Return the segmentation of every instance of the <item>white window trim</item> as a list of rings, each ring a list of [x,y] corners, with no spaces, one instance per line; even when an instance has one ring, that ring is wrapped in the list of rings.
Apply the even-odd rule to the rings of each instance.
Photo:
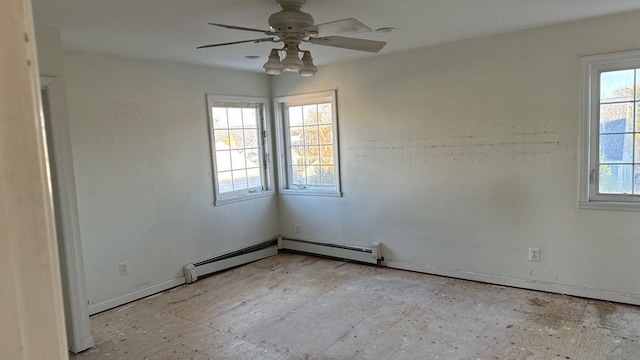
[[[339,127],[338,123],[337,96],[337,89],[325,91],[278,97],[274,98],[274,104],[276,123],[278,160],[279,190],[280,194],[293,195],[304,195],[341,197],[340,162]],[[283,110],[285,105],[293,106],[311,104],[317,103],[324,100],[330,100],[332,106],[333,128],[333,139],[336,155],[334,161],[336,186],[314,186],[301,189],[296,189],[290,188],[290,182],[291,176],[287,158],[289,149],[289,140],[287,135],[286,137],[287,125]]]
[[[584,209],[614,210],[629,211],[640,211],[640,195],[602,194],[598,193],[599,137],[600,73],[608,71],[621,70],[640,67],[640,51],[628,51],[617,53],[581,57],[582,77],[582,94],[580,132],[580,190],[578,207]]]
[[[212,173],[214,196],[214,205],[216,206],[268,196],[275,195],[272,185],[274,181],[273,176],[271,156],[272,143],[269,123],[267,115],[270,114],[269,103],[269,99],[264,97],[233,96],[229,95],[206,94],[206,108],[209,126],[209,133],[208,134],[210,146]],[[252,190],[248,190],[244,193],[236,193],[222,196],[219,191],[215,144],[214,131],[214,126],[211,111],[213,102],[238,102],[261,103],[263,107],[260,120],[258,123],[259,128],[258,130],[262,135],[262,145],[260,153],[260,158],[264,179],[263,189],[258,191]]]

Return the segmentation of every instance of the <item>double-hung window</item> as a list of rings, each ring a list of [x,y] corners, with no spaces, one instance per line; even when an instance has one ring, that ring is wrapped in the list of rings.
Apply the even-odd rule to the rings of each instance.
[[[265,123],[265,107],[268,99],[259,98],[218,96],[208,94],[207,99],[209,113],[211,146],[214,174],[215,200],[216,205],[237,201],[269,194],[271,180],[268,168],[268,147],[267,127]]]
[[[300,95],[296,95],[276,98],[275,102],[278,116],[280,161],[280,191],[284,194],[302,194],[340,196],[337,112],[336,105],[336,90]]]
[[[627,52],[584,57],[582,61],[583,85],[581,134],[581,170],[580,207],[619,210],[640,210],[640,51]]]

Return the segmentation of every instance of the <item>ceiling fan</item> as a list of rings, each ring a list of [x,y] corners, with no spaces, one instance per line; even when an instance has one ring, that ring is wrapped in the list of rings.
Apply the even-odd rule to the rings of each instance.
[[[385,46],[386,42],[344,37],[335,35],[368,32],[372,30],[359,21],[353,18],[344,19],[320,24],[314,24],[314,20],[311,15],[300,10],[306,0],[276,0],[282,10],[271,15],[268,21],[270,28],[266,30],[214,23],[208,24],[231,29],[262,33],[268,36],[264,38],[206,45],[198,47],[198,49],[245,43],[259,43],[264,42],[283,43],[282,49],[272,49],[268,60],[263,67],[266,73],[272,75],[280,75],[283,71],[290,72],[297,72],[302,76],[312,76],[317,72],[317,68],[313,63],[310,51],[306,50],[301,50],[299,46],[303,42],[319,45],[377,53]],[[279,52],[284,52],[284,57],[281,61]],[[299,53],[304,54],[299,59]]]

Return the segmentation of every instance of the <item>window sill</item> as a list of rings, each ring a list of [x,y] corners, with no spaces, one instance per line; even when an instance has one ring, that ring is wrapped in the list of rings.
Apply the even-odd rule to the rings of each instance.
[[[276,193],[270,190],[268,191],[261,191],[261,192],[235,196],[227,198],[220,199],[215,201],[213,205],[217,206],[249,200],[273,195]]]
[[[630,202],[624,202],[602,201],[578,201],[578,209],[604,210],[615,211],[640,211],[640,203]]]
[[[281,189],[279,194],[288,195],[300,195],[317,196],[338,197],[342,197],[342,193],[338,191],[316,191],[307,189],[303,190],[287,189]]]

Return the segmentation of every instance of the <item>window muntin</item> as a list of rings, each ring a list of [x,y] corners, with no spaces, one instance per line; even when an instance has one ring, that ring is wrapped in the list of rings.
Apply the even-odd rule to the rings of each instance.
[[[266,99],[242,98],[230,98],[218,96],[208,95],[212,154],[213,162],[216,205],[262,195],[268,192],[269,174],[265,164],[266,131],[264,131],[264,118]]]
[[[281,190],[285,193],[340,195],[339,180],[339,165],[335,91],[329,91],[318,93],[289,96],[276,99],[281,120],[280,143],[284,159],[282,176],[287,180],[281,185]]]
[[[629,52],[586,57],[582,59],[583,73],[583,113],[581,142],[582,166],[581,174],[580,207],[586,207],[631,210],[640,210],[640,51]]]

